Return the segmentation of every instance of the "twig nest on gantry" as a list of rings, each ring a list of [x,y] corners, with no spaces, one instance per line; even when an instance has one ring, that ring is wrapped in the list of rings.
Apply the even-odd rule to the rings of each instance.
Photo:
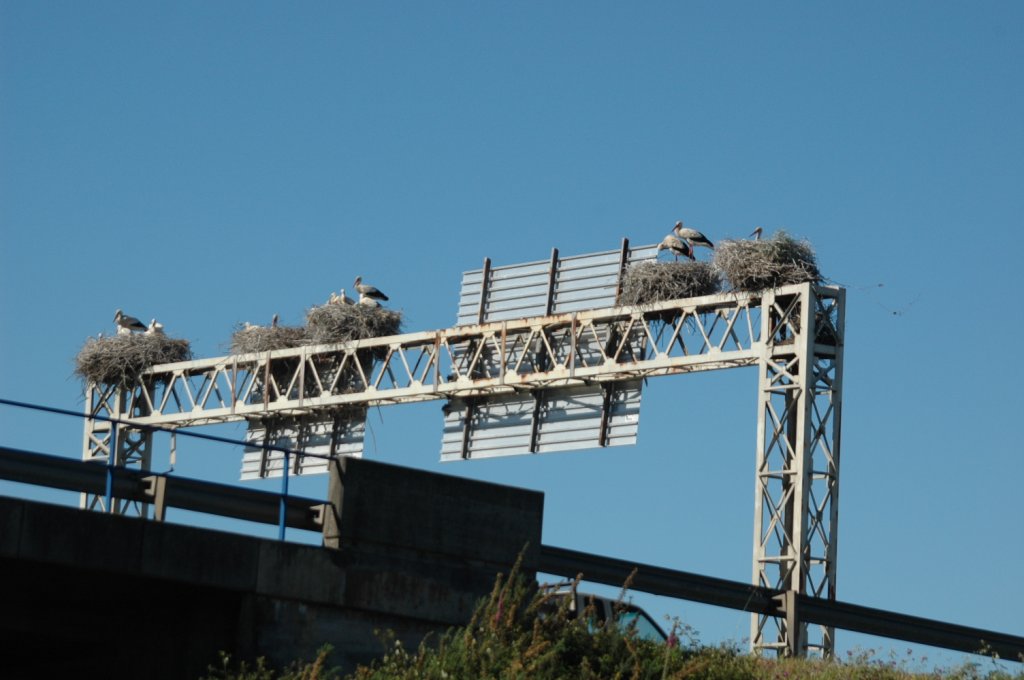
[[[307,311],[307,328],[310,344],[327,344],[359,340],[398,334],[402,324],[402,313],[381,307],[364,304],[329,303],[322,306],[314,306]]]
[[[248,324],[237,327],[231,338],[231,354],[243,354],[293,348],[308,344],[308,334],[306,329],[302,327],[282,326],[257,326]]]
[[[618,301],[619,305],[644,305],[669,300],[714,294],[721,289],[720,275],[711,263],[698,261],[666,262],[646,261],[631,267],[625,273]]]
[[[192,354],[188,340],[171,338],[161,333],[141,333],[89,338],[76,357],[75,374],[87,382],[127,387],[136,383],[137,375],[143,370],[155,365],[191,360]]]
[[[308,336],[305,327],[280,326],[273,323],[268,326],[260,326],[246,323],[236,328],[232,335],[231,344],[231,353],[236,354],[258,353],[276,350],[290,349],[308,344],[307,340]],[[275,397],[289,390],[292,377],[300,363],[300,359],[292,358],[275,360],[269,370],[276,387],[271,387],[265,384],[265,378],[262,370],[255,376],[253,389],[250,395],[250,403],[257,403],[263,400],[265,391],[269,389]]]
[[[798,241],[781,230],[765,240],[723,240],[715,247],[714,264],[723,274],[733,290],[751,292],[792,284],[807,282],[819,282],[821,278],[812,246],[805,240]]]

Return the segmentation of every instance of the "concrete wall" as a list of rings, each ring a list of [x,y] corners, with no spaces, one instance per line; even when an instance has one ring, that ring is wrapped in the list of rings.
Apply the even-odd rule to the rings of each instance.
[[[292,544],[0,497],[0,640],[4,678],[45,677],[64,670],[81,676],[197,678],[223,649],[243,658],[262,654],[278,665],[312,655],[324,642],[337,649],[333,662],[347,668],[381,653],[373,629],[392,629],[411,647],[429,631],[439,632],[468,620],[477,599],[489,593],[497,573],[507,571],[525,544],[527,574],[532,575],[541,538],[543,494],[360,460],[344,460],[334,469],[328,489],[337,510],[326,522],[324,547]]]

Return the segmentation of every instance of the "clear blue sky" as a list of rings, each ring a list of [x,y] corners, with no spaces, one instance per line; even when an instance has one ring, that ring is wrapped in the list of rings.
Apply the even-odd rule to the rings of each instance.
[[[501,264],[616,248],[623,236],[638,244],[657,242],[679,218],[717,239],[744,236],[757,224],[811,240],[825,275],[849,286],[837,591],[842,600],[1019,634],[1024,603],[1024,459],[1019,430],[1021,363],[1013,356],[1024,327],[1018,297],[1024,204],[1024,4],[1009,2],[714,3],[514,3],[1,2],[0,12],[0,397],[81,409],[81,386],[71,375],[73,358],[87,336],[111,330],[114,309],[161,321],[201,357],[222,355],[237,321],[265,322],[277,311],[288,324],[359,274],[388,292],[413,332],[452,324],[460,276],[488,256]],[[653,380],[646,391],[638,447],[439,466],[440,403],[390,408],[372,414],[368,458],[544,490],[546,543],[739,580],[750,579],[757,373],[744,370]],[[81,423],[0,408],[0,443],[80,458]],[[669,600],[643,599],[656,614],[680,615],[711,641],[747,637],[747,617]],[[179,473],[224,482],[237,481],[240,451],[188,444],[179,452]],[[322,495],[324,477],[293,485],[298,493]],[[840,631],[838,649],[877,644]],[[35,494],[0,481],[0,493]]]

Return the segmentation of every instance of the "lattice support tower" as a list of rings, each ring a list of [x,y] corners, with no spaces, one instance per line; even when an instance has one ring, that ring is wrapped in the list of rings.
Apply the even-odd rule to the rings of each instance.
[[[753,580],[755,584],[784,591],[835,600],[843,341],[845,290],[819,288],[806,296],[779,291],[765,293],[762,304],[763,353],[759,364],[757,461],[756,465]],[[755,651],[774,650],[783,655],[831,654],[834,648],[832,628],[801,624],[793,597],[780,599],[785,616],[753,615],[751,637]]]
[[[753,583],[790,592],[835,600],[841,390],[845,291],[835,287],[800,284],[754,293],[735,292],[628,307],[613,307],[457,326],[441,330],[159,365],[140,372],[132,388],[88,387],[87,414],[129,418],[133,424],[178,428],[230,422],[321,416],[327,421],[355,408],[442,399],[453,402],[579,386],[608,386],[648,377],[757,365],[759,373]],[[792,607],[780,602],[783,616],[752,616],[751,647],[759,652],[832,654],[832,630],[808,630]],[[153,435],[131,428],[114,443],[118,463],[150,469]],[[106,423],[86,419],[84,459],[107,463],[112,432]],[[83,497],[84,507],[102,507],[102,499]],[[146,513],[146,509],[117,507],[113,511]]]
[[[147,471],[151,469],[153,448],[153,434],[151,430],[115,424],[110,421],[86,418],[83,441],[83,460],[122,467],[128,467]],[[133,420],[147,417],[151,414],[146,401],[135,398],[136,390],[122,389],[117,386],[89,384],[86,389],[87,413],[117,420]],[[123,500],[112,496],[108,508],[106,495],[83,493],[80,502],[81,508],[121,514],[148,517],[149,504]]]

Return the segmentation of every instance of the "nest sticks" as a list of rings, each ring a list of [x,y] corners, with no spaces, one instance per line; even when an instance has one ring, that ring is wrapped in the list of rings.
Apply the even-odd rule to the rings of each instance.
[[[821,276],[811,244],[805,240],[798,241],[782,231],[778,231],[772,237],[762,240],[722,240],[715,249],[714,264],[721,271],[733,290],[751,292],[797,283],[821,281]]]
[[[88,339],[75,359],[75,374],[87,382],[126,386],[135,383],[138,373],[152,365],[185,361],[192,357],[188,340],[171,338],[158,333],[121,335]]]
[[[671,299],[694,297],[716,293],[720,288],[720,276],[711,263],[684,261],[682,262],[643,262],[630,268],[624,276],[618,304],[625,305],[643,305]]]

